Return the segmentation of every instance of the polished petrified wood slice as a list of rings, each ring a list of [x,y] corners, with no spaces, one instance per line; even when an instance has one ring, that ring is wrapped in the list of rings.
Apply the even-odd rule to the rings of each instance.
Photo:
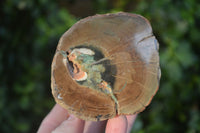
[[[72,26],[68,31],[64,33],[59,42],[52,64],[52,75],[51,79],[52,85],[52,92],[56,102],[81,119],[96,121],[108,119],[116,116],[117,115],[123,115],[134,114],[142,111],[148,105],[158,89],[160,77],[159,56],[158,52],[159,46],[157,41],[152,32],[152,29],[149,22],[143,17],[139,15],[126,13],[122,13],[99,15],[97,15],[83,19]]]

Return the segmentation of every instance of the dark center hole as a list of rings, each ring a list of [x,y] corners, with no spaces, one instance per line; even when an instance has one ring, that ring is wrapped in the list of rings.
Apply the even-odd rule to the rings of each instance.
[[[68,57],[67,58],[68,62],[67,60],[67,66],[71,76],[73,77],[74,72],[74,68],[73,63],[72,61],[69,61]],[[67,50],[66,52],[67,56],[69,55],[70,54]]]

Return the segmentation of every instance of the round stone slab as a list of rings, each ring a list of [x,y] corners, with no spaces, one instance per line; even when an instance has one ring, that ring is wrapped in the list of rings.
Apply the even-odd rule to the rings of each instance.
[[[51,83],[52,93],[56,102],[66,109],[71,113],[84,120],[99,121],[109,119],[114,117],[117,115],[126,115],[135,114],[144,110],[145,108],[151,101],[158,89],[160,77],[159,57],[158,48],[159,50],[159,45],[152,32],[151,26],[147,19],[139,15],[121,12],[120,13],[99,15],[88,17],[79,21],[75,24],[67,31],[61,37],[54,56],[52,64],[51,79]]]

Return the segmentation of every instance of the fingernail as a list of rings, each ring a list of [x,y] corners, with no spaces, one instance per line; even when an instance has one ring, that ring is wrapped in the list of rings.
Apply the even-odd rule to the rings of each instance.
[[[75,116],[71,114],[70,115],[67,120],[70,121],[75,119]]]

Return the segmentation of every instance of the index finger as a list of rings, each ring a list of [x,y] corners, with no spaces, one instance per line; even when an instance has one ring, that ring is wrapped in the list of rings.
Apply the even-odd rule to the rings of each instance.
[[[70,114],[66,111],[68,110],[66,110],[60,106],[61,105],[56,104],[51,111],[45,118],[42,122],[39,128],[38,133],[45,133],[50,132],[60,125],[64,120],[68,119],[69,115]]]

